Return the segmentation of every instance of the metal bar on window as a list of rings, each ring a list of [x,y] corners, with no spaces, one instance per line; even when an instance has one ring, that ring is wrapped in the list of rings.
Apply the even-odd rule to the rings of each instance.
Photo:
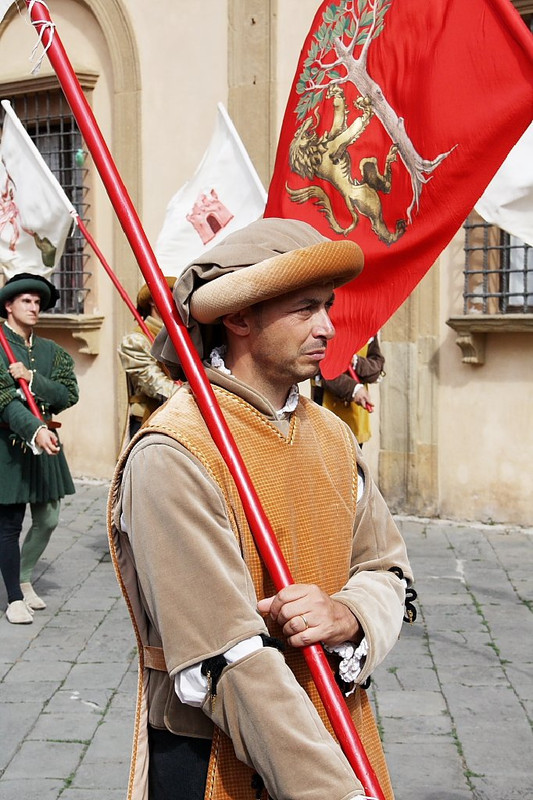
[[[463,309],[463,314],[526,313],[533,313],[533,248],[515,237],[486,222],[473,212],[464,224],[465,238],[464,250],[465,254]]]
[[[82,138],[69,106],[61,90],[40,90],[32,94],[16,95],[10,98],[13,107],[45,160],[84,222],[88,222],[88,169],[76,162],[77,153],[83,152]],[[59,267],[51,277],[60,294],[60,298],[52,313],[65,313],[84,314],[86,297],[90,290],[87,284],[91,274],[87,269],[89,256],[85,251],[85,241],[76,227],[67,240]]]

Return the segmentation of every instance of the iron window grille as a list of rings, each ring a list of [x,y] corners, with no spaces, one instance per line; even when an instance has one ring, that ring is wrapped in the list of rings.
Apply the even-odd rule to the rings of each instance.
[[[86,223],[88,219],[88,169],[84,165],[85,156],[81,135],[71,111],[61,91],[53,89],[22,95],[16,95],[10,98],[12,106],[49,167],[57,179],[82,220]],[[55,307],[50,313],[84,314],[87,295],[90,290],[87,285],[91,274],[87,269],[89,256],[84,249],[84,240],[78,228],[74,226],[69,236],[59,265],[50,278],[59,290],[60,297]],[[0,109],[2,116],[0,120],[2,124],[4,111]]]
[[[519,239],[484,221],[480,216],[473,212],[464,224],[465,235],[464,303],[463,313],[467,315],[476,314],[500,314],[533,313],[533,248]]]

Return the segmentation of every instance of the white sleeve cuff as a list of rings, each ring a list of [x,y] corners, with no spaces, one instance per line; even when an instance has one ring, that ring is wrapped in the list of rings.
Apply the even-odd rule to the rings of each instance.
[[[28,442],[28,445],[34,455],[40,455],[43,451],[41,447],[36,444],[36,437],[40,430],[46,428],[46,425],[42,425],[37,428],[30,442]]]
[[[361,383],[357,383],[354,387],[352,393],[352,402],[353,402],[357,393],[358,393],[361,388],[363,388],[364,384]]]
[[[199,707],[203,705],[208,691],[207,677],[201,673],[202,662],[200,662],[184,669],[175,675],[174,682],[175,691],[180,701],[188,705]],[[233,663],[262,648],[263,644],[261,637],[257,635],[244,640],[235,645],[223,654],[228,663]]]
[[[348,684],[355,683],[362,670],[363,664],[368,652],[368,643],[365,636],[357,647],[351,642],[347,642],[331,647],[325,646],[325,650],[331,653],[336,653],[341,659],[338,669],[339,674],[343,681]],[[354,687],[348,694],[354,693],[355,687]]]

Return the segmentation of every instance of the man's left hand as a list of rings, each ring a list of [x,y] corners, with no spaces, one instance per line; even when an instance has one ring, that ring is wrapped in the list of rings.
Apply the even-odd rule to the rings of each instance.
[[[264,616],[268,615],[282,627],[283,632],[291,646],[301,647],[319,642],[332,646],[348,641],[357,642],[362,638],[362,631],[356,618],[345,605],[333,599],[316,585],[293,584],[284,588],[273,597],[266,598],[258,602],[258,611]]]
[[[353,398],[353,402],[365,409],[371,413],[374,407],[373,406],[370,395],[367,389],[363,385],[357,392]]]

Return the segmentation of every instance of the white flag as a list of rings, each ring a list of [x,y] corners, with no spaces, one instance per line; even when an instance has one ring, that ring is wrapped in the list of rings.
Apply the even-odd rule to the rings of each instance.
[[[497,226],[533,247],[533,125],[532,123],[513,148],[476,205],[475,210],[486,221]]]
[[[219,102],[216,129],[208,148],[194,176],[174,196],[168,205],[163,226],[156,243],[155,253],[164,274],[168,276],[179,276],[187,264],[203,252],[216,244],[232,232],[245,226],[262,215],[266,200],[266,193],[240,138],[223,105]]]
[[[57,180],[48,167],[7,100],[1,102],[5,112],[0,149],[0,262],[8,279],[21,272],[28,272],[46,277],[57,267],[76,213],[74,208]]]
[[[3,22],[2,21],[13,2],[13,0],[0,0],[0,22]]]

